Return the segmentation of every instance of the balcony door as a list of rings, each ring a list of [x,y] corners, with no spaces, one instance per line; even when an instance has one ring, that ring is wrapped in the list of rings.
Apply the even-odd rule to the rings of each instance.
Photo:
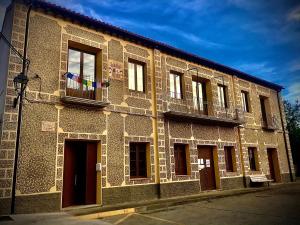
[[[193,105],[195,110],[199,110],[202,114],[207,114],[207,107],[206,90],[206,86],[204,82],[198,82],[193,80],[192,82],[193,100]]]

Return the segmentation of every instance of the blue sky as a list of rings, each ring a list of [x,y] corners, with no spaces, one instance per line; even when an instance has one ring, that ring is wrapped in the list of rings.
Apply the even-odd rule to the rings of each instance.
[[[270,1],[254,0],[191,0],[187,1],[181,0],[153,0],[149,1],[119,0],[49,0],[54,3],[95,18],[174,46],[206,58],[243,71],[264,79],[283,85],[285,89],[283,95],[290,100],[300,99],[300,0],[274,0]],[[0,0],[0,15],[3,14],[3,9],[8,0]]]

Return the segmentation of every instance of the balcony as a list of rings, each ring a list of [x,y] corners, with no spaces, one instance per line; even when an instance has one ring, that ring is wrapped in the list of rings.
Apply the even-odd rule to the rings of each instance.
[[[108,98],[108,88],[100,88],[90,87],[82,85],[80,85],[76,83],[68,81],[67,87],[66,90],[66,95],[62,97],[61,96],[61,101],[65,104],[70,105],[74,105],[74,104],[87,107],[99,108],[103,108],[109,105]]]
[[[280,122],[278,118],[274,115],[270,115],[270,114],[263,117],[262,115],[261,119],[261,123],[262,129],[269,131],[274,131],[280,129]]]
[[[244,115],[242,111],[243,110],[222,108],[217,102],[210,102],[204,99],[200,98],[194,98],[190,100],[183,99],[179,99],[168,97],[167,107],[165,109],[164,116],[173,120],[199,123],[209,125],[215,125],[232,127],[240,125],[244,123]]]

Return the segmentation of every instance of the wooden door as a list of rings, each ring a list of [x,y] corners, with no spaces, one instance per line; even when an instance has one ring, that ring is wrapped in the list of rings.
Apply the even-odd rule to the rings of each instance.
[[[67,142],[65,143],[64,156],[64,165],[63,184],[62,204],[62,207],[65,207],[70,206],[75,204],[75,197],[74,199],[75,193],[74,185],[75,173],[75,151],[72,150],[72,144],[71,142]]]
[[[97,143],[94,143],[92,142],[87,144],[86,159],[86,185],[85,200],[85,204],[95,204],[96,202],[96,185],[97,175],[96,171],[97,155]]]
[[[76,141],[65,142],[64,161],[64,167],[63,188],[62,207],[66,207],[74,205],[92,204],[96,204],[96,179],[97,147],[97,143],[90,142]]]
[[[275,182],[276,180],[275,172],[274,163],[274,156],[273,158],[274,150],[272,149],[267,149],[268,158],[270,173],[270,179],[274,180]]]
[[[208,146],[202,146],[198,148],[198,157],[200,164],[199,172],[200,174],[200,180],[201,190],[211,190],[216,189],[215,174],[214,168],[213,153],[213,148]]]

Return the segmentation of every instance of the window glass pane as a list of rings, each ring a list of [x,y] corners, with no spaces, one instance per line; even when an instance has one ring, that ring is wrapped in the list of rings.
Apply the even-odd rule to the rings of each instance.
[[[247,94],[245,92],[241,92],[242,100],[242,104],[243,110],[244,112],[248,112],[249,110],[248,111]]]
[[[129,62],[128,65],[128,85],[129,89],[134,90],[135,90],[135,75],[134,64]]]
[[[198,109],[197,96],[197,88],[196,87],[197,83],[194,81],[192,81],[192,86],[193,96],[193,100],[194,108],[197,109]]]
[[[175,85],[175,79],[174,74],[169,73],[171,74],[169,75],[170,81],[170,96],[173,98],[175,98],[175,88],[174,83]]]
[[[90,54],[84,53],[83,54],[83,79],[93,82],[95,81],[95,56]],[[83,89],[86,90],[93,90],[95,89],[91,86],[87,85],[83,85]]]
[[[175,75],[176,77],[176,98],[179,99],[181,98],[181,89],[180,80],[180,76],[179,75]]]
[[[222,86],[218,86],[219,99],[220,105],[222,108],[225,108],[225,100],[224,91],[224,87]]]
[[[203,104],[204,103],[203,100],[203,91],[202,86],[203,84],[202,83],[198,83],[198,89],[199,93],[198,91],[199,98],[199,102],[200,110],[203,110],[204,109]]]
[[[69,49],[68,60],[68,72],[69,72],[75,75],[79,76],[80,74],[80,52],[75,50]],[[72,80],[68,78],[67,81],[67,87],[70,88],[74,89],[78,89],[80,88],[80,84],[76,81]]]
[[[143,93],[144,89],[144,85],[143,66],[141,65],[136,64],[138,65],[136,65],[137,69],[137,91],[142,91]]]

